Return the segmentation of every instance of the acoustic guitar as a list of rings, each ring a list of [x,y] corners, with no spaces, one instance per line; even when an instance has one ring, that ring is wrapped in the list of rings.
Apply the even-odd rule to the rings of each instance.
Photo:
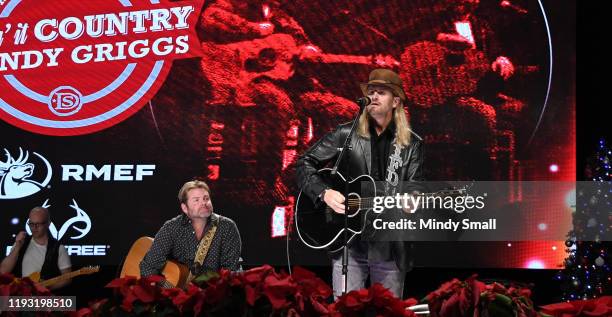
[[[131,276],[139,278],[141,277],[140,272],[140,264],[144,257],[151,247],[154,238],[144,236],[138,239],[132,246],[124,262],[120,277]],[[189,274],[189,270],[187,266],[176,261],[168,260],[162,270],[161,275],[163,275],[169,283],[176,287],[185,288],[188,283],[187,279]]]
[[[41,277],[40,272],[34,272],[28,276],[31,280],[43,286],[48,287],[62,281],[73,278],[80,275],[84,275],[91,274],[95,273],[99,271],[99,266],[88,266],[78,270],[62,274],[62,275],[46,280],[41,281],[40,279]]]
[[[321,249],[336,252],[343,248],[343,233],[348,230],[348,244],[364,231],[368,219],[377,218],[383,216],[373,212],[374,202],[375,197],[384,194],[376,190],[376,183],[372,177],[364,174],[349,181],[339,172],[332,176],[330,168],[324,168],[317,172],[318,176],[333,189],[343,192],[347,182],[350,190],[348,197],[348,228],[344,227],[344,215],[335,213],[331,208],[324,203],[317,207],[301,190],[296,202],[294,218],[296,231],[300,240],[308,247],[314,249]],[[422,193],[418,196],[428,197],[466,196],[466,188],[456,188],[427,193]]]

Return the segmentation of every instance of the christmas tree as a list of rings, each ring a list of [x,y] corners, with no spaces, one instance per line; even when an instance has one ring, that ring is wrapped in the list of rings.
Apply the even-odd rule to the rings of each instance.
[[[573,228],[569,233],[566,242],[568,256],[565,260],[565,268],[557,274],[557,279],[561,281],[563,293],[563,300],[589,299],[612,293],[612,274],[610,254],[612,223],[612,172],[611,168],[612,152],[603,139],[599,143],[597,152],[589,161],[585,175],[593,182],[578,182],[576,190],[576,207],[573,213]]]

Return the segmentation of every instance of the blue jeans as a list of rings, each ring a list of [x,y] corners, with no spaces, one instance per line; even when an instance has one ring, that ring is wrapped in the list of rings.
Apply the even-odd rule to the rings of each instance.
[[[369,274],[371,283],[380,283],[391,291],[396,296],[401,299],[403,294],[404,283],[406,272],[399,270],[394,260],[386,261],[374,261],[368,260],[368,254],[363,252],[358,251],[353,248],[349,248],[348,267],[348,283],[347,292],[360,289],[365,287],[365,282]],[[332,264],[333,268],[332,275],[333,289],[335,298],[341,296],[344,289],[343,284],[344,281],[342,273],[342,252],[340,254],[332,258]]]

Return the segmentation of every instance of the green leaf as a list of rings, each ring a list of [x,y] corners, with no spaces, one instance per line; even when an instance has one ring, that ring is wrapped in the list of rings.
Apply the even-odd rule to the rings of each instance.
[[[193,280],[194,283],[199,284],[207,282],[212,279],[214,278],[218,278],[220,275],[216,272],[212,271],[208,271],[201,274],[194,279]]]
[[[513,308],[513,304],[512,299],[504,295],[499,294],[495,294],[495,298],[492,302],[488,304],[486,308],[489,312],[489,316],[504,317],[515,317],[515,312]]]
[[[135,315],[139,315],[145,312],[149,311],[148,306],[149,305],[144,305],[137,302],[134,302],[132,311],[134,314]]]

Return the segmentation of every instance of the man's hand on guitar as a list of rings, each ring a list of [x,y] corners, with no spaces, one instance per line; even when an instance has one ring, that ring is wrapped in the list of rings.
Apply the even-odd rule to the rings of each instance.
[[[515,72],[515,68],[511,61],[506,57],[504,56],[499,56],[491,65],[492,70],[500,75],[505,80],[506,80],[511,77],[514,73]]]
[[[332,189],[328,189],[324,191],[323,197],[323,201],[338,214],[344,214],[345,212],[345,207],[344,203],[345,201],[345,197],[339,192]]]

